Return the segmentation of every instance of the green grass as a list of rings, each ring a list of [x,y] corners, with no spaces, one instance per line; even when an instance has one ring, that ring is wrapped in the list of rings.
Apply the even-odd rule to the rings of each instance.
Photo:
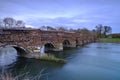
[[[120,38],[102,38],[98,41],[103,42],[109,42],[116,43],[120,43]]]
[[[43,55],[41,58],[40,56],[40,60],[46,61],[50,61],[60,63],[66,63],[66,60],[62,59],[60,59],[52,55],[48,55],[47,54]]]

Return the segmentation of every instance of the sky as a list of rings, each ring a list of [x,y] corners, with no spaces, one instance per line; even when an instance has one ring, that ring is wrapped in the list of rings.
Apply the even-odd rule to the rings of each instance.
[[[112,27],[112,32],[115,33],[120,33],[120,0],[0,0],[0,18],[11,17],[17,20],[22,20],[26,23],[27,27],[28,25],[34,28],[39,28],[42,26],[49,26],[58,27],[63,26],[67,28],[71,28],[75,29],[80,28],[87,28],[91,30],[96,28],[94,27],[99,24],[110,26]]]

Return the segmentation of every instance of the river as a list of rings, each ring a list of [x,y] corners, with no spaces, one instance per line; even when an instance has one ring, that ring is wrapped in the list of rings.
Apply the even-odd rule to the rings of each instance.
[[[120,80],[120,44],[114,43],[92,43],[79,48],[70,48],[60,52],[51,52],[57,57],[62,58],[67,60],[67,63],[65,64],[56,63],[52,62],[41,61],[39,60],[22,58],[18,56],[17,57],[17,53],[13,48],[9,47],[5,48],[0,50],[0,74],[4,69],[4,71],[11,72],[15,75],[26,74],[28,74],[31,78],[31,76],[35,77],[38,74],[42,73],[40,80]]]

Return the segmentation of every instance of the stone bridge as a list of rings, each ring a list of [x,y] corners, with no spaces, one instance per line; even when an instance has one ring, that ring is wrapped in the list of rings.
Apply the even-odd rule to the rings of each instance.
[[[81,46],[85,44],[90,43],[94,41],[94,37],[92,35],[88,35],[76,33],[71,32],[55,31],[43,31],[39,29],[0,29],[0,46],[3,47],[7,46],[11,46],[16,49],[16,50],[20,56],[31,58],[35,56],[34,55],[38,53],[41,54],[45,51],[40,51],[44,48],[46,50],[61,51],[65,48],[63,47],[74,47]]]

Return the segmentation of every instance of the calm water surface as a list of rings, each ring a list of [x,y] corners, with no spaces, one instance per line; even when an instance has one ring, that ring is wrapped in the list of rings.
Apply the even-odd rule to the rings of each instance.
[[[40,80],[120,80],[120,44],[112,43],[91,43],[93,44],[89,44],[81,48],[71,48],[67,49],[62,52],[54,52],[52,53],[56,55],[55,56],[65,59],[68,61],[66,64],[62,64],[50,62],[48,62],[32,59],[21,58],[17,56],[17,52],[12,48],[8,47],[3,49],[0,49],[0,72],[4,71],[3,70],[7,71],[11,71],[14,75],[26,73],[30,75],[31,76],[35,76],[41,72],[41,70],[43,70],[42,74],[43,74]]]

